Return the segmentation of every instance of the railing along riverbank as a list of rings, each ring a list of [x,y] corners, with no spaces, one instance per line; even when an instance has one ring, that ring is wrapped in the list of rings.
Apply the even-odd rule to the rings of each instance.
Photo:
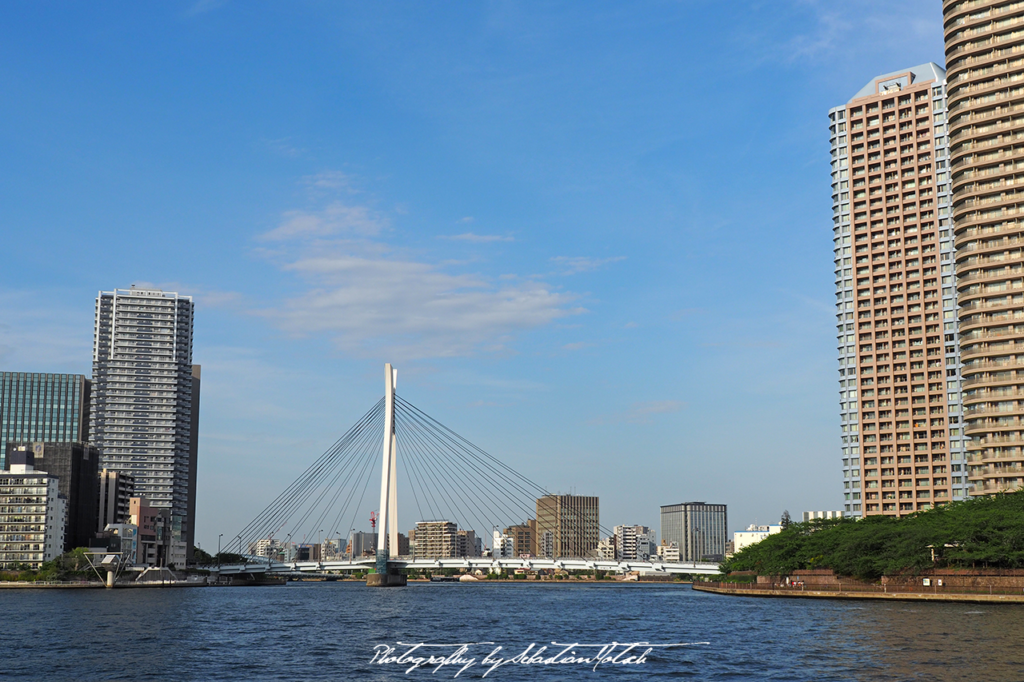
[[[874,584],[846,582],[827,584],[809,584],[802,582],[757,583],[704,581],[694,583],[693,590],[737,596],[852,598],[879,599],[902,599],[932,601],[973,601],[1024,602],[1024,588],[997,586],[956,586],[940,585],[933,579],[929,585],[907,584]]]

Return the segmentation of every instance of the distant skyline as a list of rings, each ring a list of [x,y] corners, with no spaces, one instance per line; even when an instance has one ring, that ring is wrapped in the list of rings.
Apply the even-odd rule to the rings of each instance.
[[[154,5],[21,5],[9,8],[1,28],[0,222],[7,259],[0,275],[0,370],[90,373],[94,302],[97,291],[147,284],[196,297],[194,361],[203,366],[197,535],[202,547],[215,550],[218,533],[233,534],[380,397],[383,361],[398,367],[399,394],[550,490],[600,496],[602,525],[639,524],[659,529],[659,506],[694,500],[728,504],[731,531],[811,510],[842,508],[836,375],[827,110],[881,73],[931,61],[943,64],[941,8],[933,1],[665,3],[430,6],[407,3],[247,3],[205,0]]]

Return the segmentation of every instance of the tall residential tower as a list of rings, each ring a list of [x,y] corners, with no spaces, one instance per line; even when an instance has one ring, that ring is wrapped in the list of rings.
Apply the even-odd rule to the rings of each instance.
[[[198,423],[198,367],[192,365],[193,320],[194,308],[191,296],[136,287],[99,293],[96,305],[93,371],[91,438],[102,452],[101,467],[130,474],[135,480],[135,494],[145,497],[152,507],[170,509],[173,535],[168,563],[182,566],[194,540],[194,477],[197,437],[192,425]]]
[[[970,437],[967,463],[972,495],[983,495],[1024,486],[1024,84],[1024,3],[1011,0],[946,0],[943,4],[948,86],[950,155],[957,286],[961,306],[959,319],[964,381],[965,433]]]
[[[945,71],[931,63],[875,77],[848,102],[829,111],[832,165],[833,222],[845,511],[855,516],[876,514],[901,515],[965,496],[964,462],[958,369],[957,300],[954,282],[946,133]]]

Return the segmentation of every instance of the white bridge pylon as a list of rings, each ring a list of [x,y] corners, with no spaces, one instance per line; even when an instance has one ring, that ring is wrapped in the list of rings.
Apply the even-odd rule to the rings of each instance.
[[[397,370],[389,363],[385,363],[385,419],[383,445],[381,488],[380,502],[378,516],[380,527],[377,540],[376,561],[378,572],[386,572],[386,563],[389,558],[393,559],[399,557],[397,498],[397,441],[395,431],[395,392],[397,384]]]

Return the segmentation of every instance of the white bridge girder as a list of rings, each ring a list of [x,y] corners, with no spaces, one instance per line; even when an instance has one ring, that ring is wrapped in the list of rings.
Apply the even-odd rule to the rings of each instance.
[[[472,557],[468,558],[422,559],[389,559],[388,563],[396,568],[424,570],[441,569],[460,569],[489,571],[493,568],[511,570],[517,569],[540,570],[564,569],[569,571],[598,570],[614,573],[623,573],[634,571],[673,574],[694,574],[715,575],[720,573],[719,564],[698,562],[681,562],[675,563],[601,560],[582,558],[563,558],[497,559]],[[375,568],[375,557],[367,557],[362,559],[309,562],[271,562],[261,561],[245,564],[225,565],[210,571],[222,575],[257,574],[280,575],[299,573],[320,573],[330,571],[356,571]]]

